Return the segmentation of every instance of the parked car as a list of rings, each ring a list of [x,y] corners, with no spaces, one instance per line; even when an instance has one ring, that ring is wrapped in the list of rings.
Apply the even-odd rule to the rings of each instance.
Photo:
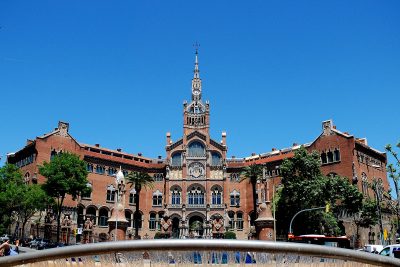
[[[37,239],[36,239],[30,242],[30,248],[39,249],[44,249],[47,244],[50,241],[47,239],[39,238]]]
[[[55,244],[49,240],[47,239],[42,239],[42,240],[38,242],[37,247],[38,250],[41,250],[50,248],[55,247]]]
[[[395,255],[394,251],[400,250],[400,244],[396,244],[394,245],[389,245],[383,248],[379,254],[380,255],[384,256],[395,257]]]
[[[0,242],[10,241],[8,240],[10,240],[10,236],[9,236],[6,234],[0,237]]]
[[[364,244],[364,249],[362,249],[366,252],[375,253],[377,254],[382,251],[383,247],[382,245],[366,244],[365,246]]]
[[[29,247],[32,240],[31,238],[24,238],[20,240],[20,246],[23,247]]]

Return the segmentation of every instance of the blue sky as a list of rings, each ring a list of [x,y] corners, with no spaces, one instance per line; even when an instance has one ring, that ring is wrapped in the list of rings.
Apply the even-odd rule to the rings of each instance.
[[[228,155],[240,157],[290,146],[295,142],[304,143],[311,141],[320,134],[322,120],[333,119],[339,130],[346,131],[359,137],[367,137],[370,145],[380,150],[388,143],[394,144],[400,140],[399,106],[400,92],[400,1],[127,1],[0,1],[0,103],[1,121],[0,166],[4,163],[6,154],[24,147],[26,139],[51,131],[60,119],[70,123],[70,133],[80,142],[92,144],[98,143],[107,148],[120,148],[131,153],[141,152],[148,157],[165,156],[165,133],[171,131],[173,141],[182,136],[182,101],[189,99],[194,57],[193,43],[197,41],[201,44],[199,57],[204,99],[211,100],[211,131],[214,139],[220,140],[222,131],[227,131]]]

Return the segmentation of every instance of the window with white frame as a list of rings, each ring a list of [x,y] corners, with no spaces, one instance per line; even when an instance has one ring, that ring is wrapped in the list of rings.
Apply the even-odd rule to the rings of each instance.
[[[153,193],[153,206],[162,206],[162,194],[158,189],[157,191]]]
[[[241,212],[237,212],[236,214],[236,218],[237,222],[236,227],[238,230],[243,230],[243,213]]]
[[[99,217],[98,221],[99,219],[98,225],[101,226],[108,226],[108,210],[104,208],[101,208],[99,211]]]
[[[240,206],[240,193],[238,191],[234,190],[230,193],[230,206]]]
[[[136,192],[134,188],[133,187],[129,193],[129,204],[134,205],[132,204],[136,204],[135,201],[135,196]]]
[[[111,185],[107,187],[106,201],[110,202],[114,202],[115,200],[115,193],[116,191],[113,185]]]
[[[174,205],[180,205],[181,203],[181,191],[180,187],[176,186],[172,188],[171,193],[171,204]]]
[[[149,218],[149,229],[151,230],[155,230],[156,228],[156,213],[150,213]]]
[[[188,204],[191,205],[203,205],[204,203],[204,192],[200,187],[196,187],[195,186],[191,187],[188,193]]]
[[[84,199],[90,199],[91,197],[92,188],[92,184],[91,183],[87,183],[86,186],[86,187],[90,188],[90,191],[88,191],[84,193],[83,192],[81,197]]]
[[[218,186],[213,186],[211,190],[211,204],[214,205],[221,205],[222,203],[222,188],[221,188]]]
[[[155,182],[158,182],[163,181],[164,177],[164,174],[162,173],[155,173],[153,176]]]

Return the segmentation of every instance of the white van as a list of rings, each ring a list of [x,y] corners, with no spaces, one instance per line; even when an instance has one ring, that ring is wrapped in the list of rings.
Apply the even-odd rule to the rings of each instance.
[[[400,244],[395,244],[397,245],[389,245],[383,248],[379,254],[379,255],[386,256],[395,257],[394,253],[393,252],[393,251],[398,250],[400,250]]]
[[[383,248],[383,245],[379,245],[367,244],[368,245],[364,245],[364,249],[362,249],[366,252],[374,253],[372,252],[374,252],[378,254]]]

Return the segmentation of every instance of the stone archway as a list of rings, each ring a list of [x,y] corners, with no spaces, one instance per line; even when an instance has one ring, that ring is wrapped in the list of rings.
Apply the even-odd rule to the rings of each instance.
[[[190,217],[189,222],[189,237],[192,238],[202,238],[203,236],[204,231],[203,226],[204,220],[201,216],[197,215],[193,215],[195,216]]]
[[[179,227],[180,219],[178,217],[174,217],[173,219],[172,217],[172,238],[174,238],[178,239],[180,236],[180,231]]]

